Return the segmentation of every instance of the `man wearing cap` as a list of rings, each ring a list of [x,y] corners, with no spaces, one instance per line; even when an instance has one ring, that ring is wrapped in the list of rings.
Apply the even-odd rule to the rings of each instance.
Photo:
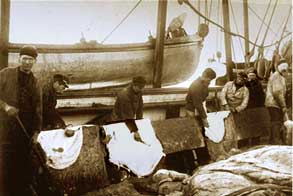
[[[216,74],[214,70],[210,68],[206,68],[208,69],[205,69],[201,76],[192,83],[188,90],[188,92],[186,98],[186,102],[187,116],[190,117],[194,118],[199,122],[200,126],[205,127],[209,127],[205,110],[203,106],[203,102],[205,101],[208,96],[208,87],[211,81],[212,80],[216,78]]]
[[[223,88],[221,94],[221,98],[222,106],[226,109],[224,110],[229,110],[232,112],[240,112],[247,108],[249,97],[249,91],[245,85],[245,82],[247,78],[247,75],[242,71],[238,73],[237,74],[236,80],[227,82]]]
[[[143,117],[143,107],[142,90],[146,83],[146,81],[143,76],[133,77],[132,83],[117,94],[116,100],[112,114],[112,120],[114,121],[118,121],[132,119],[142,119]]]
[[[37,59],[37,50],[32,46],[24,46],[20,51],[19,61],[20,65],[12,68],[10,67],[5,68],[0,71],[0,152],[0,195],[30,195],[29,186],[31,178],[29,155],[29,142],[36,131],[40,131],[41,127],[41,94],[38,85],[37,80],[34,76],[31,70]]]
[[[187,117],[195,119],[195,120],[198,125],[198,126],[202,128],[202,133],[205,137],[204,128],[205,127],[209,127],[209,125],[207,119],[207,115],[205,110],[203,106],[203,102],[205,101],[208,96],[209,92],[208,91],[208,87],[211,81],[216,78],[216,74],[214,70],[210,68],[206,68],[203,72],[201,76],[194,81],[193,81],[188,90],[188,92],[186,98],[186,111]],[[201,159],[196,161],[200,164],[207,164],[210,159],[209,154],[207,148],[202,148],[204,149],[197,149],[196,151],[197,155],[201,157]],[[195,169],[193,153],[189,151],[187,151],[183,153],[184,159],[189,159],[189,163],[185,166],[190,174],[192,174],[193,169]]]
[[[260,107],[264,107],[265,95],[263,88],[258,78],[256,69],[253,67],[251,67],[246,70],[246,71],[248,79],[246,83],[245,84],[249,91],[249,99],[247,108],[253,108]]]
[[[287,60],[281,59],[277,65],[277,69],[270,77],[268,82],[267,87],[265,102],[265,106],[267,107],[270,114],[271,119],[271,123],[270,142],[272,144],[281,144],[281,130],[283,119],[284,114],[288,113],[287,112],[286,102],[285,98],[286,92],[286,84],[285,77],[287,74],[288,65],[286,61]]]
[[[53,77],[48,80],[48,83],[43,86],[42,96],[43,100],[43,130],[48,130],[60,128],[65,128],[66,126],[64,121],[59,113],[56,108],[57,100],[57,95],[59,95],[63,93],[68,86],[66,77],[60,74],[55,74]]]

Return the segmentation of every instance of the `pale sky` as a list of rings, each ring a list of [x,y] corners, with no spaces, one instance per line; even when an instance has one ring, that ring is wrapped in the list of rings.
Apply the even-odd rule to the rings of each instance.
[[[82,32],[87,40],[96,40],[100,43],[135,5],[139,0],[98,0],[94,1],[62,0],[33,1],[21,0],[11,0],[10,25],[10,42],[17,43],[28,43],[71,44],[79,42]],[[109,38],[104,44],[115,43],[123,43],[144,42],[147,40],[149,30],[154,37],[156,33],[157,1],[149,0],[143,0],[134,11],[127,19]],[[205,40],[197,72],[201,72],[208,64],[207,59],[210,58],[218,51],[222,52],[222,61],[225,61],[224,48],[224,40],[221,31],[210,23],[210,31]],[[167,26],[173,18],[185,12],[187,15],[186,20],[183,26],[189,35],[196,33],[198,24],[198,17],[187,5],[179,5],[176,0],[169,0],[167,14]],[[289,7],[292,5],[291,0],[279,0],[275,13],[272,20],[271,28],[273,31],[269,30],[265,44],[270,44],[280,37],[284,22],[289,12]],[[242,0],[231,0],[234,16],[230,6],[230,15],[231,31],[244,35],[243,28]],[[208,0],[208,9],[212,1],[210,18],[216,22],[222,25],[222,8],[218,0]],[[233,60],[237,62],[243,61],[244,42],[236,37],[233,40]],[[250,9],[249,11],[250,39],[254,41],[260,26],[261,22]],[[262,18],[270,0],[255,1],[249,0],[249,6]],[[291,17],[287,25],[287,31],[292,31],[292,20]],[[274,48],[272,46],[265,54],[269,59]],[[268,16],[270,16],[272,12],[275,0],[272,0]],[[205,13],[204,6],[204,0],[201,0],[201,12]],[[258,44],[262,39],[266,28],[264,25]],[[192,0],[191,3],[196,6],[198,5],[197,1]],[[270,17],[266,17],[267,24]],[[190,79],[193,80],[197,73]]]

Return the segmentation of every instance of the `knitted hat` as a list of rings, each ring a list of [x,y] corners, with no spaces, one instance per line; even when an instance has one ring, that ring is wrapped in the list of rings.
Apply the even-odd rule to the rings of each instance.
[[[247,79],[247,74],[243,71],[241,71],[237,73],[237,77],[240,77],[244,79]]]
[[[248,75],[251,74],[255,74],[256,75],[257,74],[257,70],[253,67],[249,67],[246,71],[247,76]]]
[[[141,76],[136,76],[138,77],[134,77],[132,80],[132,83],[135,85],[141,86],[145,86],[146,82],[145,78]]]
[[[23,46],[20,50],[20,56],[23,55],[27,55],[32,57],[36,59],[38,55],[36,48],[33,46]]]
[[[203,77],[210,78],[212,80],[216,78],[216,73],[213,69],[209,68],[207,68],[207,70],[206,68],[202,74]]]
[[[287,64],[286,59],[281,59],[278,63],[277,67],[278,67],[279,72],[283,71],[288,69],[288,62]]]
[[[59,81],[57,82],[61,85],[64,85],[67,89],[69,87],[68,84],[68,78],[61,74],[56,74],[53,76],[54,82]]]

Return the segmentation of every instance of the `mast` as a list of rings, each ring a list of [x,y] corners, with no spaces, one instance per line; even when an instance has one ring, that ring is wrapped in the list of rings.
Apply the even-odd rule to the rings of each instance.
[[[249,26],[248,11],[248,0],[243,0],[243,7],[244,23],[244,35],[246,39],[245,42],[245,55],[249,54],[250,51],[249,46]],[[248,61],[247,63],[249,63]]]
[[[227,73],[227,77],[228,81],[234,80],[233,79],[233,72],[232,68],[233,64],[232,59],[231,40],[231,36],[229,33],[225,32],[224,33],[225,45],[226,63]],[[231,31],[230,28],[229,10],[229,7],[228,0],[222,0],[223,14],[224,29],[229,32]]]
[[[163,63],[164,51],[165,28],[166,24],[167,6],[167,0],[159,0],[158,5],[158,9],[157,28],[157,33],[155,46],[154,63],[153,85],[154,88],[161,88],[162,78]]]
[[[8,50],[9,34],[9,30],[10,12],[10,0],[1,0],[0,3],[0,70],[8,66]]]

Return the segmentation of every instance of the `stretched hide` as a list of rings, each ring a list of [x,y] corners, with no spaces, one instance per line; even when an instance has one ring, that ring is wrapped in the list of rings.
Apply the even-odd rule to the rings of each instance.
[[[242,195],[242,193],[253,193],[261,190],[264,193],[255,195],[292,195],[292,160],[293,150],[292,146],[266,146],[261,148],[233,156],[228,159],[210,164],[201,168],[197,171],[194,174],[190,179],[189,186],[184,195],[189,196],[194,196],[199,195],[203,196],[216,195],[218,196],[223,195]],[[275,194],[269,192],[273,190]]]
[[[72,165],[77,159],[80,153],[83,141],[82,127],[80,126],[75,126],[70,129],[74,131],[74,135],[68,138],[65,134],[65,130],[63,129],[59,129],[47,131],[42,131],[38,136],[37,140],[40,144],[46,155],[47,161],[47,165],[55,169],[63,169]]]
[[[143,142],[139,142],[134,140],[133,133],[131,133],[125,123],[119,123],[108,125],[103,126],[105,131],[107,135],[111,136],[111,139],[107,145],[109,152],[109,159],[112,163],[130,170],[138,176],[145,176],[151,174],[162,157],[164,155],[162,146],[156,136],[150,121],[149,119],[144,119],[135,121],[140,135]]]
[[[224,137],[225,133],[224,118],[226,118],[229,114],[231,112],[227,111],[221,111],[223,112],[218,112],[208,113],[207,116],[208,121],[209,125],[209,128],[205,128],[205,135],[211,140],[216,143],[218,143],[222,141]]]

